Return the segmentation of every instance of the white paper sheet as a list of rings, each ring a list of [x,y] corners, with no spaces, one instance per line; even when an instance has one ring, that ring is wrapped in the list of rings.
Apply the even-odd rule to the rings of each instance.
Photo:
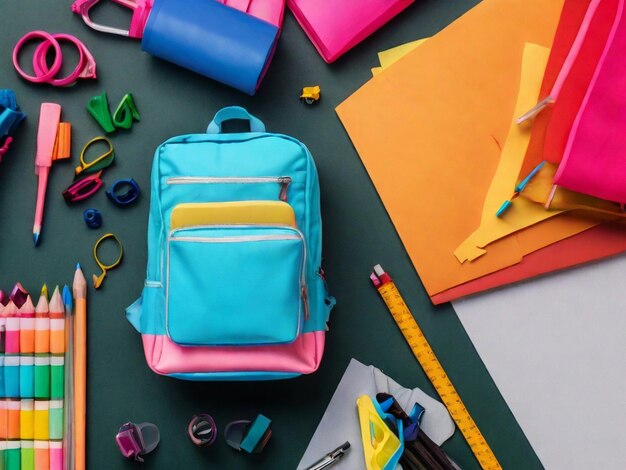
[[[623,436],[626,423],[626,255],[577,268],[454,302],[453,306],[489,372],[544,466],[549,470],[582,470],[605,468],[626,468],[626,447]]]
[[[391,393],[405,410],[411,409],[417,401],[425,410],[421,423],[421,429],[439,446],[454,433],[455,425],[444,405],[427,395],[418,388],[412,389],[404,388],[373,366],[367,366],[352,358],[298,466],[298,470],[306,468],[346,441],[352,443],[349,452],[337,463],[332,466],[332,470],[353,470],[365,468],[359,423],[356,405],[356,399],[362,395],[374,396],[379,392]]]

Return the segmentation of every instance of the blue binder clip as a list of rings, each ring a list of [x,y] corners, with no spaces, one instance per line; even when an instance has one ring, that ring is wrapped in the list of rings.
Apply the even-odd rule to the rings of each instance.
[[[106,191],[106,195],[116,206],[124,207],[136,201],[140,194],[140,190],[138,185],[133,178],[128,179],[121,179],[114,182],[110,189]]]

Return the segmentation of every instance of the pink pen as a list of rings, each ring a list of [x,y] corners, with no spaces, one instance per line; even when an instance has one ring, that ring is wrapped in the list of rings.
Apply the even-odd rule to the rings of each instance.
[[[35,246],[37,247],[41,230],[45,202],[45,198],[49,174],[52,163],[55,142],[60,121],[61,106],[54,103],[42,103],[40,110],[35,167],[35,174],[38,175],[38,187],[35,217],[33,229],[33,237]]]

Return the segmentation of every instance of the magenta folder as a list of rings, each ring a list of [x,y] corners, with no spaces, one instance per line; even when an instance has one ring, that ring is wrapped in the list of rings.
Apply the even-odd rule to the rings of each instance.
[[[280,29],[282,26],[283,16],[284,12],[285,0],[217,0],[218,2],[256,17],[276,26]]]
[[[360,42],[376,31],[412,3],[415,0],[287,0],[287,4],[306,33],[320,54],[326,62],[331,63]]]

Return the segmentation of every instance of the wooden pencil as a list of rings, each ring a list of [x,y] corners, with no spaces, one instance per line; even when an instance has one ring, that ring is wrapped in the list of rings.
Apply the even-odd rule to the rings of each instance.
[[[87,307],[86,303],[87,285],[84,275],[79,264],[77,264],[73,284],[73,291],[75,303],[75,320],[74,357],[75,383],[74,396],[75,414],[74,437],[74,448],[75,470],[85,470],[86,465],[86,374],[87,318]]]

